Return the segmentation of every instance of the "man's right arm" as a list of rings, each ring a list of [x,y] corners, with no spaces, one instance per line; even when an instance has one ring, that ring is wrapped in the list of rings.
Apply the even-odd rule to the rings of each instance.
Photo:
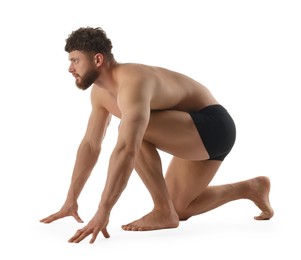
[[[74,167],[70,185],[68,191],[66,200],[60,211],[45,218],[39,221],[46,223],[50,223],[55,220],[68,216],[73,216],[78,222],[82,222],[77,212],[78,208],[77,200],[97,161],[101,150],[101,144],[106,132],[108,126],[110,121],[111,115],[106,109],[98,107],[92,102],[92,110],[85,135],[79,146]]]
[[[101,144],[105,134],[108,125],[110,121],[110,114],[104,109],[99,109],[96,111],[92,111],[89,121],[86,133],[78,149],[72,177],[71,182],[67,196],[66,200],[72,203],[76,202],[83,188],[95,165],[98,159],[101,149]]]

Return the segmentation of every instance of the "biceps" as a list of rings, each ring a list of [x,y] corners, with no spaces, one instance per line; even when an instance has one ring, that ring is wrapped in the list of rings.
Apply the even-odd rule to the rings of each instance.
[[[144,135],[149,121],[149,115],[147,114],[143,116],[137,116],[130,118],[126,118],[122,120],[119,128],[119,132],[117,146],[118,144],[120,148],[125,148],[129,150],[135,151],[139,150]]]

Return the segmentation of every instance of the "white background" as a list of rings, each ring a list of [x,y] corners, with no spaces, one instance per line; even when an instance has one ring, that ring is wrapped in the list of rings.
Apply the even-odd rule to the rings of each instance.
[[[300,259],[299,241],[300,231],[300,130],[300,85],[301,40],[300,36],[301,12],[298,1],[234,0],[223,1],[163,0],[57,1],[13,0],[0,3],[0,124],[0,210],[0,259],[7,259],[128,259],[153,259],[161,256],[170,259],[218,259],[260,259],[278,257],[288,259]],[[136,62],[165,67],[187,74],[207,86],[232,115],[237,125],[237,139],[236,144],[212,183],[220,184],[238,181],[261,175],[268,175],[272,181],[271,202],[275,210],[275,217],[271,221],[259,222],[252,219],[259,211],[251,202],[243,200],[233,202],[182,223],[178,229],[149,232],[125,232],[119,227],[151,211],[152,204],[146,189],[134,172],[127,188],[113,210],[108,229],[112,238],[104,239],[100,234],[94,245],[90,245],[87,239],[79,244],[70,244],[66,241],[82,226],[69,217],[49,225],[40,224],[38,220],[58,210],[64,201],[71,176],[77,148],[84,133],[90,111],[89,90],[85,92],[78,90],[68,72],[68,57],[64,50],[65,40],[72,31],[83,26],[102,27],[112,40],[115,57],[119,62]],[[86,224],[94,214],[100,197],[106,174],[108,157],[115,144],[118,120],[114,119],[109,129],[99,161],[79,200],[79,213]],[[166,170],[170,156],[162,153],[163,166]]]

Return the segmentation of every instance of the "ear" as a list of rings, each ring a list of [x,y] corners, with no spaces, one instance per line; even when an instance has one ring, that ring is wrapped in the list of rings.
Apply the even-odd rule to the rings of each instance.
[[[94,60],[95,64],[98,68],[99,67],[103,64],[104,58],[102,54],[101,53],[97,53],[96,55],[95,53]]]

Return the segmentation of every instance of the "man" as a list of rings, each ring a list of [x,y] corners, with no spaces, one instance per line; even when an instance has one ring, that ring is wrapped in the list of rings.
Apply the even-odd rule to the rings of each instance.
[[[79,222],[83,222],[78,214],[77,200],[100,154],[101,144],[112,115],[121,119],[117,143],[111,155],[108,169],[107,178],[97,212],[85,227],[77,231],[69,241],[77,243],[92,234],[90,244],[94,242],[100,230],[105,238],[109,237],[107,227],[111,210],[125,188],[131,173],[135,169],[150,192],[155,208],[142,218],[123,226],[123,230],[144,231],[178,227],[180,221],[205,212],[237,199],[248,199],[254,202],[262,212],[255,220],[268,220],[274,215],[269,200],[270,181],[268,177],[260,176],[256,178],[236,183],[217,186],[208,186],[235,142],[235,124],[225,108],[219,104],[207,88],[187,76],[162,68],[136,64],[118,64],[111,53],[112,45],[103,29],[86,27],[77,29],[67,38],[65,49],[69,54],[70,64],[69,71],[75,77],[77,87],[84,90],[93,85],[91,92],[92,110],[85,135],[79,147],[70,186],[65,203],[58,212],[41,220],[41,222],[48,223],[67,216],[72,216]],[[160,158],[157,149],[167,152],[174,156],[170,164],[164,179]]]

